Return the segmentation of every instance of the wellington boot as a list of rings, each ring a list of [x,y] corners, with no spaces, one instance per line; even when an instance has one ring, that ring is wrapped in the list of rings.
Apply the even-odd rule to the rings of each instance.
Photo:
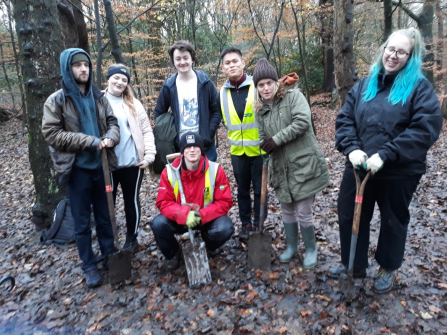
[[[282,254],[279,256],[279,260],[281,263],[285,263],[289,262],[292,258],[292,257],[298,253],[298,225],[297,221],[292,223],[284,223],[284,228],[286,237],[287,247],[286,251]]]
[[[315,236],[314,225],[307,227],[300,226],[301,230],[302,237],[305,247],[305,252],[306,254],[303,263],[304,268],[308,268],[307,269],[315,267],[317,263],[317,253],[318,255],[316,244],[316,240]]]

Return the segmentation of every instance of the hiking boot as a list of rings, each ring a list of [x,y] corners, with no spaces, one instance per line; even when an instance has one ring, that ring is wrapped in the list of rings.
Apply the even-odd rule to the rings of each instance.
[[[97,287],[101,285],[101,277],[99,274],[98,270],[95,268],[96,269],[89,270],[85,272],[86,285],[90,288],[92,288]]]
[[[386,293],[390,291],[392,289],[396,276],[396,271],[390,271],[383,269],[385,268],[380,267],[373,286],[376,292],[380,294]]]
[[[251,224],[242,224],[242,228],[240,233],[239,234],[239,240],[243,242],[244,242],[248,241],[250,232],[252,231],[252,227]]]
[[[289,262],[292,258],[292,257],[298,253],[298,225],[297,221],[292,223],[284,223],[284,229],[286,237],[287,247],[286,251],[279,256],[279,260],[281,263],[285,263]]]
[[[122,250],[126,250],[129,249],[133,252],[134,252],[139,248],[139,244],[137,239],[137,235],[132,235],[134,236],[126,236],[126,240]]]
[[[345,265],[341,265],[337,267],[335,267],[330,269],[328,276],[329,277],[335,279],[339,279],[342,273],[343,274],[347,274],[347,267],[343,266]],[[357,279],[360,278],[365,278],[366,276],[366,269],[362,270],[353,269],[353,278]]]
[[[180,264],[180,248],[171,260],[166,260],[166,266],[167,270],[172,272],[178,268]]]
[[[316,244],[316,241],[314,227],[313,225],[306,227],[300,226],[301,233],[302,237],[305,247],[305,256],[303,262],[304,268],[309,269],[315,267],[317,263],[317,258],[318,252]]]

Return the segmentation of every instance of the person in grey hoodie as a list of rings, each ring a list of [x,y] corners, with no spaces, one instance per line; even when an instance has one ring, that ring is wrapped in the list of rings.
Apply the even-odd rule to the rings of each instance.
[[[110,168],[114,168],[116,164],[116,157],[112,148],[119,143],[120,137],[118,122],[104,94],[92,85],[92,63],[89,55],[81,49],[73,48],[61,52],[60,61],[62,80],[62,88],[51,95],[45,102],[42,123],[42,133],[45,140],[50,146],[51,155],[55,169],[60,175],[59,182],[67,183],[72,212],[75,223],[75,237],[79,255],[83,263],[82,268],[85,274],[87,287],[98,287],[102,281],[97,266],[97,259],[92,249],[92,241],[90,224],[91,208],[92,204],[96,226],[96,232],[102,255],[106,261],[109,254],[114,252],[114,238],[108,209],[104,178],[100,154],[100,150],[106,149]]]

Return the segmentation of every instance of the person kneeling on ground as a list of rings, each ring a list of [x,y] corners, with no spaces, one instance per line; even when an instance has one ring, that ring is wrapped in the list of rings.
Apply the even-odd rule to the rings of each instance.
[[[162,172],[156,204],[161,213],[150,223],[156,242],[162,253],[167,258],[167,269],[172,271],[178,268],[180,259],[180,248],[174,234],[184,234],[188,228],[200,229],[202,237],[211,256],[231,237],[234,232],[233,224],[227,214],[233,204],[229,182],[223,168],[216,163],[210,161],[205,157],[203,141],[199,134],[192,132],[188,132],[180,139],[180,149],[183,156],[174,160],[173,165],[176,169],[182,163],[180,171],[182,183],[188,205],[182,205],[178,186],[175,180],[175,174],[168,165]]]

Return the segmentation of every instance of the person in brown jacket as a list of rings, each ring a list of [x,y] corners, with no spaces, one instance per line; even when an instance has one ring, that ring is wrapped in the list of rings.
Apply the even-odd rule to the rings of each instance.
[[[92,241],[90,224],[91,210],[92,204],[96,226],[96,232],[101,252],[107,269],[107,258],[114,250],[114,242],[105,189],[105,185],[100,154],[101,149],[106,148],[110,167],[116,167],[116,157],[112,148],[119,143],[120,137],[118,122],[107,100],[99,90],[92,85],[92,64],[89,55],[81,49],[73,48],[61,52],[60,61],[62,80],[62,88],[51,95],[45,102],[42,123],[42,133],[45,140],[50,146],[50,150],[55,169],[60,175],[59,182],[67,184],[72,213],[75,223],[75,237],[79,255],[83,263],[82,268],[85,274],[87,287],[98,287],[102,281],[97,266],[97,259],[92,249]]]
[[[156,152],[153,132],[146,111],[140,101],[133,96],[132,89],[129,82],[131,77],[128,68],[122,64],[113,64],[109,66],[107,74],[108,85],[105,95],[112,107],[114,114],[117,118],[120,126],[120,144],[115,147],[115,153],[117,157],[117,168],[112,174],[113,198],[116,199],[118,185],[121,184],[127,228],[126,240],[122,249],[130,249],[134,252],[138,247],[137,233],[141,215],[141,209],[139,195],[145,169],[154,161]]]

